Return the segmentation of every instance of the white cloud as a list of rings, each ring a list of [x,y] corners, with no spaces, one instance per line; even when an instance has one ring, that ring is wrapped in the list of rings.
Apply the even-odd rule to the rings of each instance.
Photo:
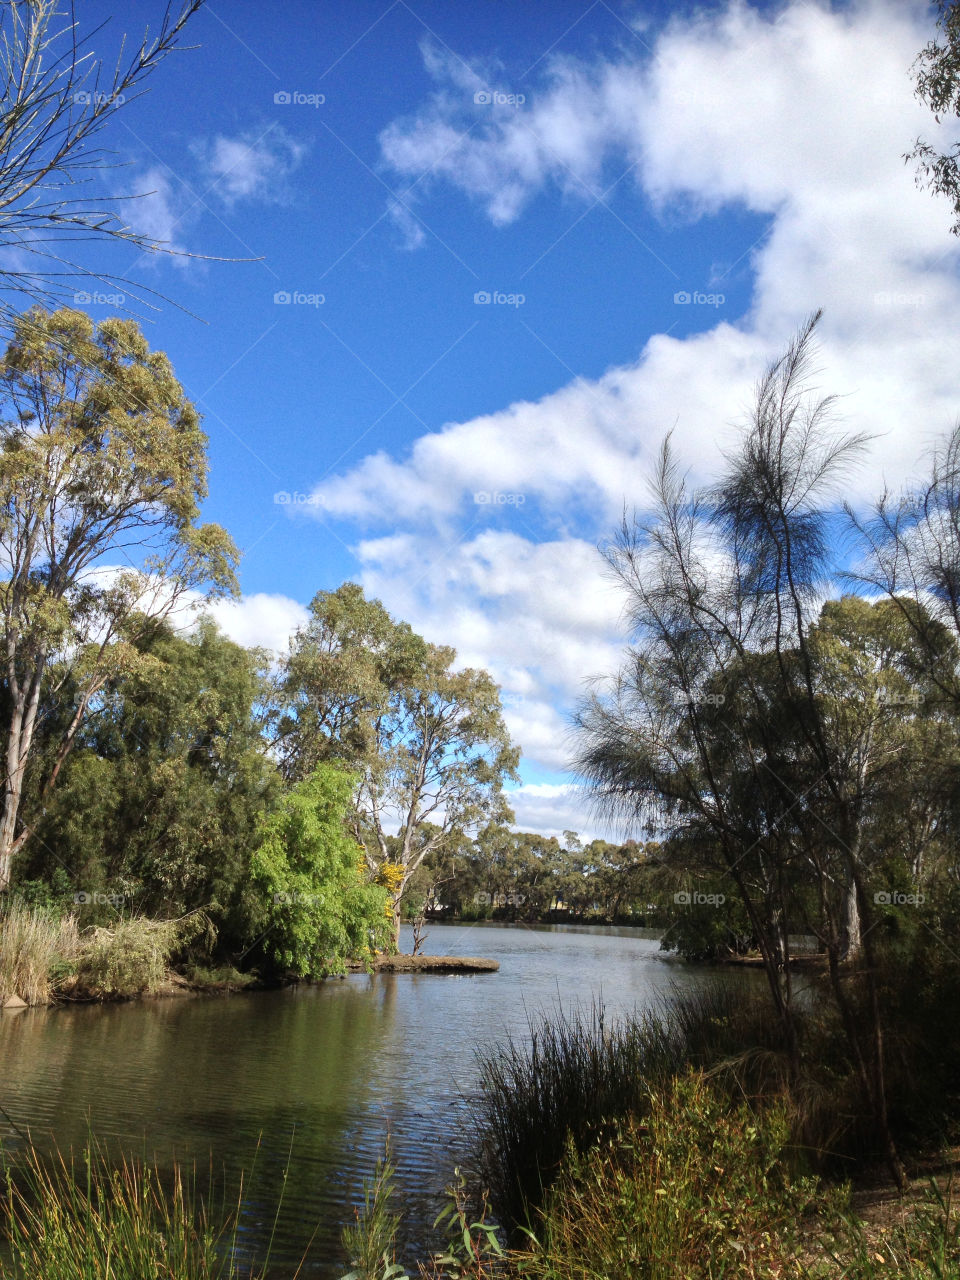
[[[137,194],[125,204],[124,215],[136,232],[157,242],[166,250],[180,253],[184,251],[178,239],[178,231],[183,215],[180,198],[166,170],[157,165],[145,171],[136,183]]]
[[[916,185],[902,157],[919,134],[934,135],[930,114],[913,97],[909,66],[932,32],[923,3],[873,1],[837,8],[800,0],[763,11],[735,1],[646,33],[652,57],[550,58],[523,106],[476,105],[474,84],[515,91],[501,67],[473,71],[428,49],[437,91],[416,116],[393,122],[380,136],[384,163],[427,201],[441,183],[465,192],[501,228],[521,217],[534,196],[552,192],[571,203],[571,221],[608,182],[628,170],[651,205],[669,220],[704,218],[734,206],[768,219],[768,233],[744,251],[754,282],[747,314],[685,339],[654,334],[635,360],[592,381],[578,378],[550,395],[422,435],[404,458],[378,453],[316,487],[319,509],[372,530],[358,548],[365,586],[432,638],[457,644],[465,660],[490,667],[507,689],[509,721],[529,755],[555,769],[566,759],[565,714],[587,676],[617,667],[622,634],[618,600],[584,531],[600,538],[611,529],[625,502],[643,502],[653,457],[671,426],[678,456],[698,480],[709,477],[748,406],[756,377],[812,310],[825,307],[817,385],[843,396],[837,409],[846,426],[878,435],[871,459],[844,495],[861,502],[915,471],[923,445],[953,422],[960,402],[960,368],[943,355],[960,345],[959,244],[949,235],[950,207]],[[511,534],[500,530],[492,505],[475,504],[475,493],[516,494]],[[723,266],[710,281],[681,280],[674,288],[723,290]]]
[[[225,634],[237,643],[247,647],[263,647],[279,655],[286,652],[288,641],[294,630],[308,621],[307,607],[289,597],[279,594],[253,593],[238,600],[218,600],[207,606],[204,611],[211,615]]]
[[[577,785],[568,783],[555,784],[535,783],[517,787],[509,791],[508,798],[515,812],[517,830],[534,832],[562,839],[565,830],[575,831],[585,843],[595,838],[617,841],[630,837],[641,839],[643,834],[636,832],[624,832],[606,823],[591,811],[590,797]]]
[[[249,131],[233,137],[219,135],[195,145],[194,153],[203,166],[209,187],[205,195],[214,194],[230,205],[242,200],[258,200],[272,204],[288,198],[288,177],[299,164],[306,148],[294,139],[280,126],[275,124],[262,131]]]

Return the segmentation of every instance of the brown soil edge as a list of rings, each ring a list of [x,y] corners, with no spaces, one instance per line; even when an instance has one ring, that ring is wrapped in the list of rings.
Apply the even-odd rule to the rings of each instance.
[[[374,973],[425,973],[458,974],[496,972],[500,967],[499,962],[491,959],[472,957],[397,954],[379,956],[372,961],[370,968]],[[366,972],[368,967],[359,962],[351,962],[346,966],[349,972]]]

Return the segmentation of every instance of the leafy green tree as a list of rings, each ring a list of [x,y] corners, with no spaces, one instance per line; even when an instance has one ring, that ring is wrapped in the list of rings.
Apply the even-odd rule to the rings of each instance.
[[[154,621],[148,628],[136,623],[135,661],[113,673],[95,700],[55,788],[42,806],[38,792],[75,700],[70,689],[59,706],[50,703],[38,736],[35,762],[24,799],[25,818],[38,835],[20,858],[16,877],[52,882],[57,869],[67,869],[73,888],[121,895],[125,903],[144,913],[170,917],[201,907],[216,920],[224,943],[239,942],[243,927],[243,898],[248,886],[250,860],[264,812],[273,807],[281,782],[261,729],[260,708],[267,688],[266,655],[247,650],[223,636],[212,621],[204,618],[190,635],[176,635],[168,621]]]
[[[262,895],[262,916],[266,951],[276,964],[304,978],[343,970],[345,959],[367,959],[391,937],[386,892],[366,880],[364,852],[348,832],[347,822],[354,786],[353,778],[333,764],[323,764],[286,794],[265,826],[262,841],[254,853],[251,865],[252,882]]]
[[[347,582],[334,591],[320,591],[311,602],[309,622],[294,636],[279,682],[276,739],[285,774],[295,781],[307,777],[321,761],[335,760],[357,769],[365,767],[378,751],[379,724],[400,689],[414,679],[426,657],[426,644],[407,623],[394,621],[378,600],[367,601],[360,585]]]
[[[428,855],[459,845],[465,833],[512,819],[503,791],[504,781],[514,777],[519,753],[510,741],[502,715],[498,686],[486,671],[455,668],[455,650],[426,643],[405,624],[393,621],[378,601],[366,601],[360,588],[348,583],[336,592],[322,593],[313,601],[311,623],[294,637],[281,686],[284,711],[279,720],[278,736],[289,776],[299,777],[318,760],[341,760],[358,773],[354,803],[354,832],[365,849],[370,874],[390,893],[397,940],[403,899],[411,878]]]
[[[85,314],[67,308],[50,314],[38,308],[18,318],[0,369],[0,553],[7,575],[0,583],[0,628],[4,657],[4,792],[0,826],[0,891],[9,885],[13,860],[30,836],[30,828],[18,823],[25,776],[31,757],[43,690],[56,700],[70,688],[74,701],[40,789],[45,796],[54,785],[93,700],[113,673],[137,663],[136,629],[173,613],[188,592],[235,592],[236,549],[221,527],[196,523],[206,490],[206,440],[197,415],[164,354],[152,351],[135,323],[110,318],[95,326]],[[57,686],[47,679],[51,664],[62,659]]]

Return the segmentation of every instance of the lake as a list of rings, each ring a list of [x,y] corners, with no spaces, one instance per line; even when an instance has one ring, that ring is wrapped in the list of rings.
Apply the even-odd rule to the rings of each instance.
[[[150,1000],[129,1004],[28,1010],[0,1016],[3,1070],[0,1104],[14,1123],[43,1147],[54,1135],[62,1148],[83,1143],[89,1128],[99,1139],[124,1150],[155,1155],[165,1168],[175,1159],[197,1162],[206,1178],[211,1167],[235,1185],[240,1170],[254,1166],[245,1188],[242,1222],[244,1244],[250,1258],[261,1256],[273,1227],[274,1207],[288,1168],[273,1254],[276,1276],[290,1276],[316,1229],[307,1275],[327,1280],[346,1271],[338,1239],[389,1134],[408,1219],[407,1261],[434,1242],[430,1228],[454,1169],[469,1153],[462,1126],[476,1081],[476,1049],[509,1036],[522,1037],[536,1012],[586,1005],[601,995],[610,1013],[646,1007],[663,995],[704,982],[704,971],[689,969],[660,954],[657,939],[641,930],[563,926],[436,925],[430,927],[424,950],[430,954],[477,955],[498,959],[499,973],[468,975],[352,975],[313,986],[232,995]],[[20,1144],[15,1130],[4,1120],[0,1126],[6,1146]],[[412,949],[408,930],[400,949]]]

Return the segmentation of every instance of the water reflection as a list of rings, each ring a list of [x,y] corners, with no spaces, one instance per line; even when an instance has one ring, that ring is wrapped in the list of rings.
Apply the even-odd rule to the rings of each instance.
[[[0,1018],[4,1073],[2,1107],[41,1144],[79,1145],[90,1131],[119,1149],[155,1155],[165,1169],[176,1159],[194,1161],[236,1186],[241,1170],[254,1166],[243,1198],[242,1235],[251,1256],[259,1256],[271,1234],[277,1197],[284,1190],[274,1255],[277,1276],[289,1275],[317,1228],[310,1276],[340,1275],[339,1230],[361,1198],[362,1178],[371,1173],[389,1132],[410,1221],[410,1248],[423,1250],[454,1166],[469,1154],[462,1127],[475,1078],[475,1050],[507,1035],[521,1036],[535,1012],[603,998],[610,1011],[643,1007],[678,983],[685,988],[703,981],[702,973],[664,962],[655,939],[632,930],[549,926],[541,928],[434,925],[425,948],[435,954],[488,955],[501,961],[498,974],[350,976],[313,987],[221,997],[148,1001],[133,1005],[34,1010]],[[4,1143],[17,1146],[18,1134],[3,1123]]]

